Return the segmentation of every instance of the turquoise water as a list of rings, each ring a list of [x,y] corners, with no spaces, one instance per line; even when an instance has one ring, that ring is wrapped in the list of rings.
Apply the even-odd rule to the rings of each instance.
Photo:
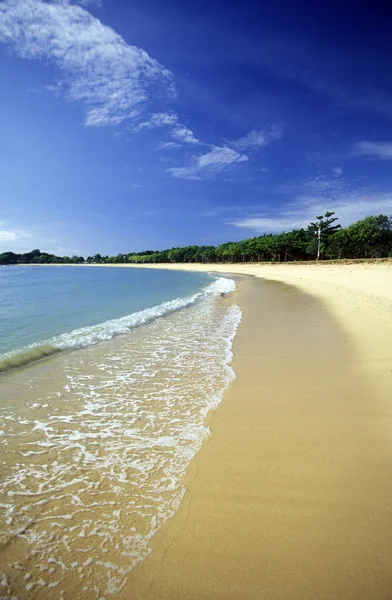
[[[165,313],[180,308],[213,279],[207,274],[143,269],[92,267],[9,267],[0,267],[0,357],[5,354],[19,352],[38,345],[51,344],[62,349],[69,347],[83,347],[104,339],[108,339]],[[173,306],[161,306],[174,301]],[[146,314],[146,308],[151,310]]]
[[[70,600],[77,597],[87,600],[129,600],[128,577],[134,567],[152,552],[152,538],[177,511],[185,493],[184,474],[209,433],[206,417],[220,403],[235,374],[231,367],[232,343],[242,316],[230,293],[235,290],[235,282],[229,277],[161,270],[93,267],[0,267],[0,373],[0,447],[0,598]],[[52,358],[39,362],[41,346],[47,348]],[[78,349],[74,352],[53,352],[50,348]],[[32,363],[28,368],[15,368]]]

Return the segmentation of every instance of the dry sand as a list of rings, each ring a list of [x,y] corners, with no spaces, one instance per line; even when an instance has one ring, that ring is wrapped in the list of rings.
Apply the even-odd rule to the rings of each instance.
[[[124,597],[137,599],[206,600],[214,599],[307,600],[391,600],[392,592],[392,264],[373,265],[278,265],[274,266],[242,265],[203,266],[175,265],[171,268],[200,268],[255,275],[265,279],[240,278],[236,298],[244,313],[234,345],[233,366],[238,376],[221,407],[210,417],[212,434],[192,464],[186,479],[188,491],[181,508],[168,525],[155,537],[153,554],[133,572]]]

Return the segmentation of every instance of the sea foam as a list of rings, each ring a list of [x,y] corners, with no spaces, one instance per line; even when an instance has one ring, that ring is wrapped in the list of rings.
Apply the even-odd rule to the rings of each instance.
[[[22,541],[23,556],[12,555],[14,562],[9,564],[6,594],[30,598],[51,586],[84,597],[88,591],[92,599],[121,597],[130,571],[151,552],[151,539],[177,510],[186,491],[182,481],[190,462],[210,432],[205,419],[209,411],[217,407],[235,374],[231,366],[233,340],[242,315],[239,307],[221,296],[236,289],[234,281],[221,276],[198,294],[130,315],[125,332],[146,322],[136,335],[124,336],[102,345],[92,342],[90,346],[77,352],[59,354],[50,377],[36,377],[18,388],[18,402],[12,403],[13,393],[4,394],[8,399],[0,409],[4,433],[0,440],[5,473],[0,482],[0,533],[6,540]],[[116,324],[124,318],[107,323],[109,331],[119,335]],[[29,573],[28,583],[22,578]]]
[[[70,332],[64,333],[46,340],[0,355],[0,373],[15,368],[26,365],[54,354],[62,350],[81,349],[126,333],[137,327],[144,325],[199,302],[204,298],[225,294],[235,290],[235,280],[223,277],[219,277],[200,292],[189,296],[181,297],[130,314],[119,318],[106,321],[92,326],[75,329]]]

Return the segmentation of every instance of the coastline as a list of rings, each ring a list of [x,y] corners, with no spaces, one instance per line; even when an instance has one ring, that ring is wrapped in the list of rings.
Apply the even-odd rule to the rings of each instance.
[[[183,477],[193,457],[209,434],[205,417],[221,400],[234,375],[230,366],[232,341],[241,316],[238,308],[224,294],[234,289],[233,281],[211,281],[195,301],[185,303],[186,310],[162,311],[156,318],[129,332],[77,350],[59,353],[51,359],[16,370],[0,378],[2,463],[1,467],[0,588],[7,597],[68,599],[74,595],[88,599],[119,597],[131,569],[150,552],[150,540],[176,510],[184,493]],[[157,274],[147,273],[146,281],[155,282]],[[161,274],[160,281],[168,279],[167,274]]]
[[[362,369],[366,372],[377,392],[389,404],[392,393],[392,345],[390,341],[392,337],[392,261],[362,262],[342,264],[324,262],[307,264],[286,263],[274,264],[213,264],[139,265],[148,268],[158,268],[205,271],[251,275],[265,280],[278,281],[295,287],[319,299],[335,318],[353,346],[353,351]]]
[[[389,500],[392,494],[392,358],[391,269],[389,265],[340,266],[164,265],[169,268],[184,268],[257,275],[240,281],[236,297],[244,316],[234,343],[233,367],[238,375],[223,403],[209,418],[212,434],[192,463],[185,481],[188,491],[178,512],[154,540],[152,555],[133,571],[126,592],[137,600],[155,598],[201,600],[235,598],[385,600],[391,600],[392,578],[390,574],[392,517]]]
[[[389,426],[392,421],[392,262],[355,264],[269,265],[105,265],[101,266],[209,271],[237,275],[238,287],[233,296],[244,314],[234,343],[233,367],[237,375],[222,404],[206,419],[212,433],[191,463],[185,479],[186,494],[177,513],[152,540],[153,553],[137,566],[118,598],[184,600],[246,599],[297,600],[390,600],[392,587],[390,538],[392,533],[392,434]]]

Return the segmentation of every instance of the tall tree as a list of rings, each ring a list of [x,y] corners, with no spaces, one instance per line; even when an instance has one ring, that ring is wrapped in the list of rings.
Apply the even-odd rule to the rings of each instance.
[[[308,230],[310,236],[316,236],[316,243],[314,243],[315,237],[312,237],[308,248],[312,254],[316,246],[316,260],[319,260],[323,254],[324,254],[328,244],[329,238],[341,228],[341,224],[334,224],[339,218],[332,216],[336,213],[328,211],[323,215],[315,217],[317,220],[309,225]]]

